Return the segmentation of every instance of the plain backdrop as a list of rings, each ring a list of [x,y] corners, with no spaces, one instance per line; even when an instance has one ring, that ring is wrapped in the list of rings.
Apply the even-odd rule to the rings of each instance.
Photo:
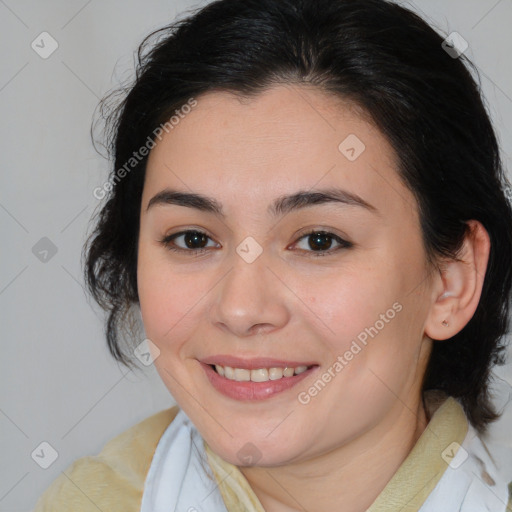
[[[0,366],[0,427],[1,437],[0,512],[29,511],[49,484],[76,458],[97,453],[108,440],[140,420],[175,403],[152,365],[137,373],[129,373],[112,360],[106,349],[101,312],[85,296],[79,257],[92,213],[99,204],[92,191],[104,183],[110,164],[93,149],[89,135],[93,112],[101,96],[132,74],[135,48],[147,33],[170,22],[178,14],[206,3],[181,0],[88,0],[23,1],[0,0],[0,24],[2,63],[0,71],[1,149],[0,221],[1,225],[0,308],[2,332]],[[446,35],[456,30],[469,44],[466,54],[474,60],[481,74],[482,84],[502,145],[504,157],[510,173],[512,149],[512,72],[510,62],[511,48],[512,0],[416,0],[402,3],[414,8]],[[491,440],[512,446],[512,364],[496,370],[497,401],[506,408],[502,419],[491,428]],[[52,50],[52,45],[58,48],[45,59],[43,54]]]

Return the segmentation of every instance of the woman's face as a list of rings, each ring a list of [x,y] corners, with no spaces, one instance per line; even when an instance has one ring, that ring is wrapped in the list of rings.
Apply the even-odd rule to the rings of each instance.
[[[138,288],[145,333],[160,352],[154,363],[166,386],[212,448],[232,464],[280,465],[305,460],[337,448],[372,430],[384,432],[414,417],[431,342],[424,333],[433,295],[428,275],[415,198],[399,179],[393,151],[382,134],[347,105],[305,86],[278,86],[242,103],[228,93],[214,92],[197,98],[197,105],[156,144],[149,157],[142,200],[138,260]],[[204,196],[208,201],[178,199],[174,192]],[[225,370],[222,377],[208,365],[215,362],[238,370]]]

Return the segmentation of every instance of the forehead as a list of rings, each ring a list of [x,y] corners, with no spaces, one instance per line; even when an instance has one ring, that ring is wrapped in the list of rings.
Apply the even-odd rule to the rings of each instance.
[[[295,190],[331,187],[341,187],[362,197],[377,207],[410,209],[415,207],[413,196],[398,178],[396,155],[384,136],[355,105],[333,97],[311,87],[282,85],[267,90],[254,97],[241,99],[228,92],[209,92],[197,98],[197,105],[186,114],[182,114],[177,124],[157,142],[148,159],[143,203],[162,188],[169,187],[213,195],[228,206],[235,201],[247,207],[264,208],[275,197]]]

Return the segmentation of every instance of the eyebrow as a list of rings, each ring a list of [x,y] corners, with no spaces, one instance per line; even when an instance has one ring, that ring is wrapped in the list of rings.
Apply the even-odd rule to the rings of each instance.
[[[270,215],[274,217],[315,205],[334,203],[350,206],[356,206],[361,207],[375,214],[379,214],[378,209],[355,194],[339,188],[332,187],[313,191],[304,190],[288,195],[281,196],[274,200],[267,210]],[[158,205],[175,205],[187,207],[214,214],[225,219],[225,214],[221,203],[214,198],[199,194],[179,191],[166,188],[151,198],[146,209],[147,212],[151,207]]]

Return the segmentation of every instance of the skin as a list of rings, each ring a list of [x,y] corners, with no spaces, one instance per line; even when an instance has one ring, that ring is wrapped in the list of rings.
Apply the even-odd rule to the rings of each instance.
[[[279,85],[242,102],[226,92],[208,93],[198,98],[198,105],[158,142],[149,157],[142,199],[138,259],[138,283],[141,312],[147,336],[160,350],[154,364],[168,389],[215,453],[241,469],[266,511],[325,510],[363,511],[370,506],[414,446],[429,420],[421,399],[421,385],[433,339],[446,339],[460,331],[473,315],[480,296],[489,250],[489,237],[481,225],[474,221],[463,248],[461,262],[446,261],[442,273],[427,266],[415,198],[398,178],[396,156],[385,138],[356,107],[307,86]],[[258,402],[239,401],[226,397],[213,388],[197,360],[216,354],[315,361],[320,368],[292,389]],[[314,205],[273,218],[266,207],[280,195],[332,186],[341,187],[376,207],[377,213],[359,206],[330,203]],[[396,302],[403,307],[308,404],[299,403],[297,394],[307,389],[347,350],[356,336],[375,323]],[[166,187],[213,197],[224,206],[225,218],[184,206],[159,203],[147,209],[150,199]],[[195,228],[209,235],[207,250],[198,256],[170,251],[161,242],[164,236]],[[309,228],[326,230],[354,244],[342,249],[335,238],[319,258],[303,235]],[[355,161],[348,160],[337,147],[351,133],[367,146]],[[234,250],[248,236],[254,237],[264,252],[250,264]],[[248,442],[256,447],[259,459],[254,466],[244,465],[236,454]],[[183,236],[173,242],[187,251]]]

